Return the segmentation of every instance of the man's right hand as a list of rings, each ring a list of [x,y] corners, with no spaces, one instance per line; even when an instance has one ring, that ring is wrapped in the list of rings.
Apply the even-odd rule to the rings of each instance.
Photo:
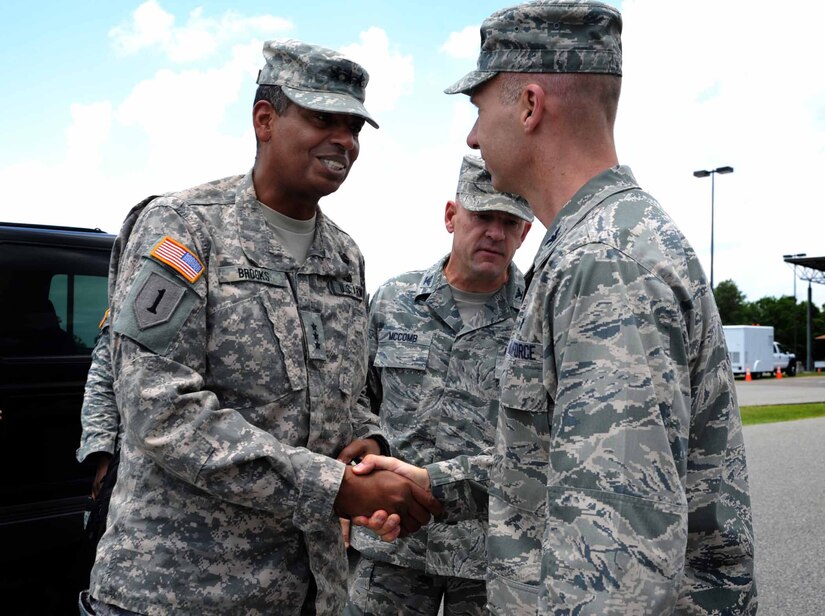
[[[428,471],[424,468],[418,467],[402,461],[393,457],[369,454],[359,463],[353,469],[356,474],[361,475],[370,473],[376,470],[386,470],[394,472],[412,481],[425,490],[430,490],[430,479]]]
[[[98,464],[94,480],[93,480],[91,496],[95,500],[97,500],[102,484],[104,478],[107,472],[113,457],[111,454],[104,452],[100,452],[99,455]]]
[[[351,466],[347,466],[334,506],[335,513],[341,517],[368,516],[379,510],[392,514],[398,514],[401,519],[401,528],[404,535],[415,532],[428,523],[432,514],[441,512],[442,506],[429,492],[402,476],[390,471],[378,470],[366,475],[357,475]]]

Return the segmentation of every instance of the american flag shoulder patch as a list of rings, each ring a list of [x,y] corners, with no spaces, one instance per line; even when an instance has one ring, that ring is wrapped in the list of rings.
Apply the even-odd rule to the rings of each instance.
[[[149,255],[172,268],[179,273],[187,280],[191,283],[195,283],[200,277],[204,270],[204,266],[195,254],[187,248],[169,236],[165,236],[154,248]]]

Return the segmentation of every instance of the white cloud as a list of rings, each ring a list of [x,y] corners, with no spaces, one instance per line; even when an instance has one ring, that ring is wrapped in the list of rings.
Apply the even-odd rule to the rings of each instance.
[[[168,56],[171,61],[178,63],[191,62],[212,56],[224,43],[257,34],[268,36],[280,32],[287,32],[294,26],[289,20],[271,15],[246,17],[234,11],[228,11],[218,18],[205,17],[201,6],[189,13],[186,25],[175,27],[175,16],[164,10],[156,0],[147,0],[134,11],[130,22],[112,28],[109,33],[115,49],[126,56],[148,48],[156,48]]]
[[[366,105],[371,114],[378,114],[393,109],[400,98],[410,92],[414,77],[413,56],[403,54],[391,48],[386,32],[379,28],[373,27],[359,34],[360,42],[345,46],[340,51],[347,57],[365,67],[370,76]],[[380,118],[376,117],[380,125]]]
[[[67,146],[67,152],[66,159],[67,163],[76,165],[80,163],[83,168],[94,167],[100,164],[100,149],[109,137],[112,125],[112,107],[110,101],[104,101],[87,105],[75,104],[70,105],[70,114],[72,118],[72,123],[65,131]]]
[[[163,10],[155,0],[149,0],[139,6],[132,15],[131,23],[113,27],[108,34],[113,41],[115,49],[124,54],[132,54],[144,48],[167,43],[171,37],[170,33],[173,27],[175,19],[173,15]]]
[[[466,26],[463,30],[456,32],[452,32],[448,37],[447,41],[441,46],[439,50],[451,57],[458,59],[477,59],[480,41],[479,25]]]

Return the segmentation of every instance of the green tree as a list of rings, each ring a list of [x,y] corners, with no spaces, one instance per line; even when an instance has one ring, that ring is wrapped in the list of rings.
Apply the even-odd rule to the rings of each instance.
[[[717,284],[714,290],[714,295],[723,325],[738,325],[751,323],[749,305],[744,294],[739,289],[737,285],[731,280],[725,280]]]
[[[778,298],[772,297],[764,297],[750,304],[750,314],[753,322],[757,324],[774,327],[774,340],[779,342],[788,348],[793,348],[798,357],[804,357],[804,334],[805,312],[806,308],[804,304],[798,304],[792,296],[783,296]],[[794,348],[794,340],[796,336],[796,348]]]

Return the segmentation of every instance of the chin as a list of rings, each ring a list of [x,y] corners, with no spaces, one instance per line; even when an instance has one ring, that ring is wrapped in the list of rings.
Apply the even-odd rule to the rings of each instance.
[[[344,180],[337,179],[328,179],[324,182],[318,186],[318,190],[319,196],[326,196],[335,192],[342,186]]]
[[[506,269],[499,263],[486,262],[483,264],[479,265],[476,269],[479,278],[482,279],[492,281],[501,277]]]

